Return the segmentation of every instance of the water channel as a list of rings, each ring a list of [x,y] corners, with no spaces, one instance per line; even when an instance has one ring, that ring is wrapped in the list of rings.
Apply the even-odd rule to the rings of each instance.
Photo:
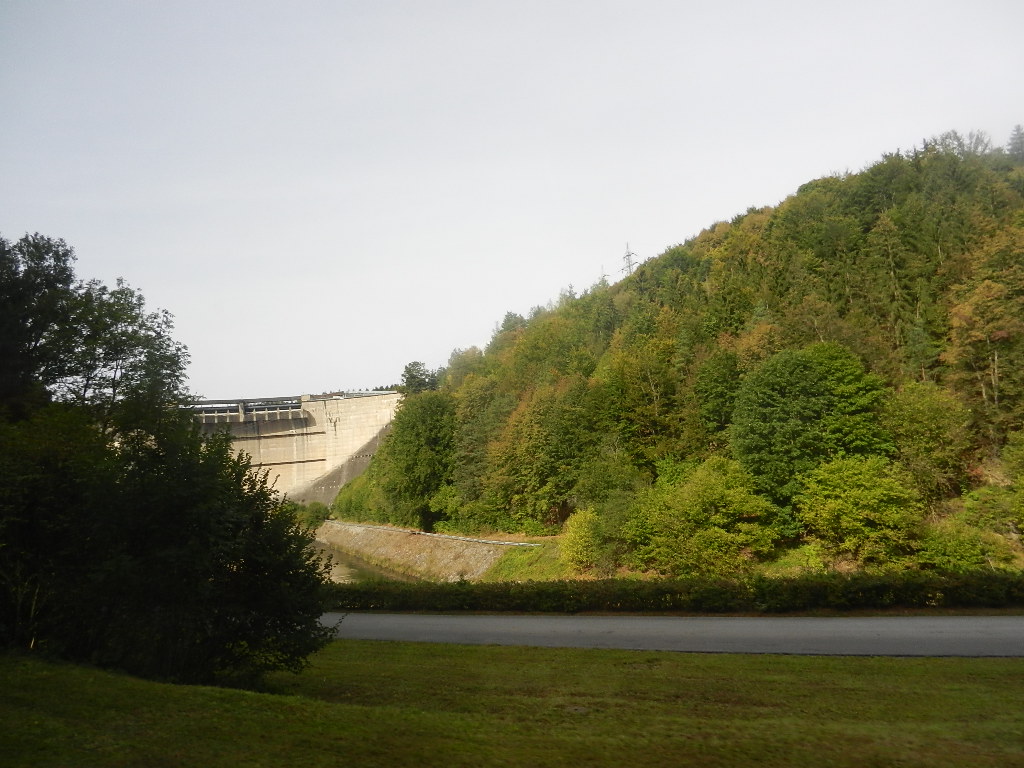
[[[415,581],[415,578],[368,563],[354,556],[322,542],[314,542],[314,546],[321,554],[330,556],[332,565],[331,580],[337,583],[349,583],[381,580],[406,581]]]

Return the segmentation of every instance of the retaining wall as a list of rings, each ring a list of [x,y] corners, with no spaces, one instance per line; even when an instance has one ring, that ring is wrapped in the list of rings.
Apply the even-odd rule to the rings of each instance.
[[[534,544],[494,541],[425,533],[413,530],[327,520],[315,533],[318,541],[381,567],[432,581],[478,580],[511,546],[538,546]]]

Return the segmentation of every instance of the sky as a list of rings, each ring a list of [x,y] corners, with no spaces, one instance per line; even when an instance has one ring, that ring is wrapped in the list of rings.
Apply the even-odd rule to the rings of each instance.
[[[176,338],[190,349],[190,389],[205,398],[255,398],[371,388],[397,383],[410,360],[443,367],[453,350],[485,345],[507,311],[527,315],[571,287],[580,293],[603,278],[621,280],[627,246],[640,262],[750,208],[777,204],[813,178],[861,170],[891,151],[909,150],[948,130],[985,132],[1000,146],[1024,117],[1024,4],[1017,0],[703,2],[699,0],[274,0],[0,0],[0,235],[11,241],[31,232],[62,238],[77,251],[77,276],[113,284],[120,277],[145,295],[148,307],[173,313]]]

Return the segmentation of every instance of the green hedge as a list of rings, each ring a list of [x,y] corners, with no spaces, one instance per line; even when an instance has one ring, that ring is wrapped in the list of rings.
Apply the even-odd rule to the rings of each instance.
[[[647,581],[622,580],[478,583],[406,583],[385,581],[335,585],[334,604],[337,610],[529,612],[609,612],[778,613],[823,610],[849,610],[899,608],[991,608],[1024,607],[1024,573],[987,571],[964,574],[942,574],[929,572],[822,574],[783,578],[754,577],[743,579],[694,578]]]

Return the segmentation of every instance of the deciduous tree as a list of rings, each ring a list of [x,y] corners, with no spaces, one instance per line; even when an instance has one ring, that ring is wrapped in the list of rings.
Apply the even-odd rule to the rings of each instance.
[[[851,557],[861,562],[884,563],[912,553],[924,515],[924,507],[919,496],[903,475],[882,456],[850,456],[832,460],[809,471],[802,479],[802,487],[795,500],[797,512],[810,534],[823,544],[831,554]]]
[[[297,669],[331,634],[320,625],[327,571],[311,547],[311,534],[296,523],[291,508],[267,486],[265,474],[253,473],[247,457],[236,455],[226,434],[204,439],[184,409],[185,349],[170,338],[170,315],[146,312],[141,294],[120,284],[113,291],[96,282],[75,282],[72,251],[61,241],[32,235],[12,245],[0,239],[0,324],[7,333],[0,341],[5,354],[0,403],[0,644],[47,650],[61,656],[164,679],[194,682],[252,679],[271,669]]]
[[[878,411],[884,391],[881,379],[865,372],[860,360],[838,344],[824,343],[797,350],[786,350],[777,354],[745,378],[738,392],[731,431],[731,444],[734,455],[755,478],[760,487],[779,503],[786,504],[800,487],[799,475],[830,459],[846,455],[886,454],[891,450],[891,443],[878,423]]]

